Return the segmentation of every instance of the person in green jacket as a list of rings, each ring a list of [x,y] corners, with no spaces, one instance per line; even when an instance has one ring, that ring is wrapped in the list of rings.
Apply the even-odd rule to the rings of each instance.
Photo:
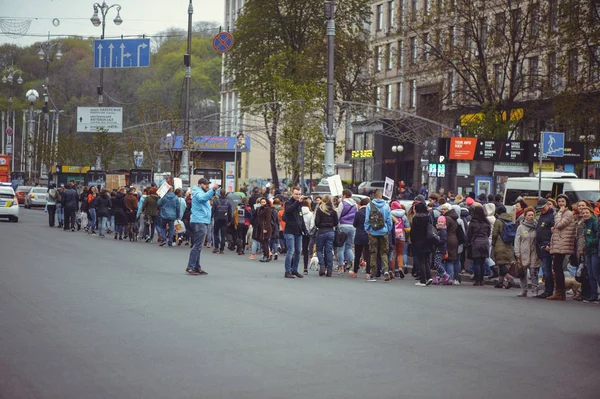
[[[590,293],[588,298],[584,298],[584,303],[598,303],[598,280],[600,277],[600,264],[598,256],[598,245],[599,241],[598,234],[598,221],[594,214],[592,209],[586,207],[582,211],[582,215],[584,222],[584,229],[585,247],[584,251],[585,257],[585,264],[587,272],[587,275],[590,286]]]
[[[506,242],[502,239],[502,232],[505,224],[513,223],[512,215],[507,212],[503,204],[498,204],[496,208],[496,219],[492,228],[492,244],[491,257],[499,269],[499,280],[495,287],[496,288],[504,288],[508,289],[515,286],[513,277],[508,272],[509,267],[514,258],[514,248],[513,250],[514,241]],[[507,279],[507,285],[504,287],[504,280]]]

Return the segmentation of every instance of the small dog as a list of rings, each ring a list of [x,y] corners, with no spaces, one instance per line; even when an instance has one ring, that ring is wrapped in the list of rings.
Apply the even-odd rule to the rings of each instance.
[[[581,283],[577,282],[574,277],[566,277],[565,280],[565,287],[566,291],[571,290],[572,290],[574,296],[578,296],[580,293],[581,287]]]
[[[248,229],[248,231],[246,235],[246,250],[249,250],[249,252],[252,248],[252,241],[253,227],[251,224]]]
[[[314,253],[309,264],[309,270],[318,270],[319,268],[319,261],[316,253]]]

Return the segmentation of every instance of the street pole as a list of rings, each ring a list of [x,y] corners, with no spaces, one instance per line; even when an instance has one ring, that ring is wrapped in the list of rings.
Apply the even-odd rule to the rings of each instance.
[[[24,155],[25,149],[25,133],[27,129],[26,127],[27,125],[26,120],[27,122],[27,110],[23,110],[23,117],[21,133],[21,141],[20,162],[20,172],[25,172],[26,170],[25,166],[26,166]]]
[[[33,151],[33,138],[35,134],[35,126],[34,105],[31,101],[29,112],[29,132],[27,138],[28,143],[27,146],[27,167],[28,177],[31,181],[33,170],[33,157],[32,159]]]
[[[184,184],[190,184],[190,170],[194,168],[190,166],[190,97],[191,75],[191,62],[192,40],[192,23],[193,9],[192,0],[190,0],[188,10],[188,25],[187,48],[187,52],[184,56],[184,63],[186,67],[185,78],[185,93],[184,116],[184,144],[180,166],[180,176]],[[236,171],[236,179],[237,177],[237,169]]]
[[[324,153],[324,163],[322,185],[326,179],[334,174],[335,133],[334,128],[334,118],[333,114],[334,110],[334,49],[335,27],[334,12],[335,14],[335,0],[330,0],[325,3],[325,12],[327,20],[327,93],[326,116],[325,142]]]
[[[538,198],[542,197],[541,196],[542,173],[542,162],[543,142],[543,135],[541,131],[540,132],[540,136],[538,152],[539,157],[539,161],[538,182]]]
[[[233,192],[236,192],[237,186],[237,154],[238,144],[236,140],[236,143],[234,147],[234,187]]]

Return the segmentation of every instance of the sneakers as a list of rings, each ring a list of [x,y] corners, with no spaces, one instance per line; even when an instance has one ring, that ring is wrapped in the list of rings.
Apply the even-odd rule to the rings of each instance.
[[[274,260],[278,260],[278,255],[276,252],[274,255]]]
[[[385,272],[384,275],[384,281],[388,281],[390,280],[390,276],[389,272]]]
[[[596,304],[600,303],[600,301],[597,299],[593,300],[595,299],[585,299],[584,298],[583,303],[587,303]]]
[[[251,254],[249,258],[251,260],[255,259],[256,255],[255,254]]]
[[[375,282],[377,281],[375,276],[370,276],[365,280],[368,282]]]
[[[427,286],[431,285],[433,281],[432,279],[428,279],[426,283],[426,287]]]
[[[433,279],[432,281],[433,285],[437,285],[439,284],[439,280],[437,276],[437,274]]]
[[[428,284],[424,284],[420,282],[418,282],[414,284],[416,285],[414,286],[422,287],[426,287],[427,285]]]
[[[405,278],[405,274],[403,270],[401,269],[400,268],[397,272],[397,273],[401,279],[404,279]]]
[[[443,279],[443,283],[444,285],[448,285],[450,280],[450,276],[446,273],[445,275],[444,273]]]
[[[456,280],[454,280],[452,284],[455,285],[460,285],[461,284],[460,281]]]
[[[286,272],[284,275],[284,278],[293,278],[291,279],[295,278],[294,274]]]
[[[308,270],[306,269],[304,269],[303,273],[304,275],[308,275]]]

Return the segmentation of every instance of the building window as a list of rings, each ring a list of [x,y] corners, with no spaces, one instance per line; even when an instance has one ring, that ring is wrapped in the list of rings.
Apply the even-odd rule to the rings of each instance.
[[[386,46],[387,67],[387,70],[392,70],[393,66],[393,47],[391,43],[388,43]]]
[[[487,47],[488,31],[488,29],[487,18],[481,18],[480,21],[480,38],[483,48]]]
[[[383,5],[381,4],[376,6],[376,27],[378,31],[381,31],[383,28]]]
[[[556,53],[549,53],[547,59],[548,84],[549,89],[553,90],[557,88],[557,60]]]
[[[464,57],[468,60],[470,59],[473,53],[472,47],[472,43],[471,28],[469,24],[465,24],[463,31],[464,33],[464,49],[465,53]]]
[[[521,12],[520,8],[516,8],[518,9],[512,9],[510,13],[511,15],[511,27],[513,35],[513,37],[518,37],[519,33],[521,30],[522,23],[521,22]]]
[[[552,32],[557,32],[558,30],[558,15],[559,11],[558,0],[549,0],[548,3],[548,14],[549,30]]]
[[[380,86],[379,85],[376,89],[376,106],[379,107],[381,106],[382,91],[382,87]]]
[[[529,80],[529,89],[533,91],[537,89],[538,65],[539,67],[539,59],[536,55],[536,57],[531,57],[528,59],[529,67],[529,74],[528,72]]]
[[[385,96],[386,96],[385,100],[386,108],[392,109],[392,86],[390,85],[386,85],[385,88]]]
[[[427,16],[429,16],[431,11],[430,6],[430,0],[423,0],[424,11],[424,15]]]
[[[379,47],[376,47],[376,70],[377,72],[381,72],[382,71],[383,61],[383,50],[381,46],[377,46]]]
[[[416,108],[417,96],[417,82],[415,79],[411,79],[413,80],[410,80],[410,86],[409,107],[415,109]]]
[[[454,26],[450,26],[449,29],[449,42],[450,50],[452,50],[456,45],[456,27]]]
[[[412,21],[416,21],[417,17],[418,7],[418,0],[410,0],[411,2],[411,19]]]
[[[424,61],[427,61],[429,58],[431,48],[430,39],[430,34],[428,33],[424,33],[423,36],[423,52],[422,56]]]
[[[398,109],[402,109],[403,105],[403,82],[399,82],[398,84],[397,82],[397,107]]]
[[[412,65],[416,64],[417,58],[417,41],[416,37],[411,37],[410,40],[410,47],[411,63]]]
[[[395,28],[396,24],[395,23],[395,2],[396,1],[392,0],[388,2],[388,27],[390,30],[394,28]]]
[[[456,90],[455,73],[452,71],[448,73],[448,89],[447,100],[448,104],[453,104]]]
[[[494,64],[494,85],[496,89],[497,94],[500,95],[502,94],[503,86],[503,71],[502,64]]]
[[[401,70],[403,70],[404,66],[404,62],[403,49],[404,49],[403,40],[399,40],[401,41],[398,41],[398,68]]]
[[[590,50],[590,60],[589,65],[590,63],[589,75],[591,83],[596,83],[600,81],[600,45],[595,45]]]
[[[579,78],[579,72],[578,53],[577,49],[573,49],[568,51],[568,70],[567,77],[569,85],[576,84]]]
[[[540,16],[540,7],[538,3],[536,3],[531,6],[531,10],[530,17],[531,18],[530,25],[530,36],[533,37],[537,37],[539,36]]]

